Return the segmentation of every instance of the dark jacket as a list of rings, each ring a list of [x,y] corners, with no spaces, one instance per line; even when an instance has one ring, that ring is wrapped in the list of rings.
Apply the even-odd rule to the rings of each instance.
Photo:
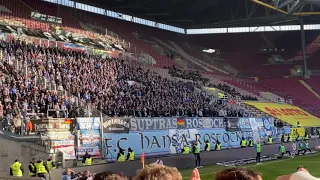
[[[124,155],[124,151],[121,149],[117,155],[117,159],[115,160],[118,160],[120,156],[121,155],[119,154]]]
[[[127,160],[129,160],[130,155],[131,151],[132,152],[134,151],[130,148],[128,148]],[[130,153],[129,153],[129,152],[130,152]]]
[[[35,174],[36,174],[36,164],[31,162],[30,163],[28,166],[29,171]],[[34,167],[34,171],[31,165],[32,164],[33,164],[35,168]]]
[[[85,154],[82,160],[82,163],[86,163],[85,162],[87,158],[91,158],[91,155],[90,154],[86,154],[86,156]]]

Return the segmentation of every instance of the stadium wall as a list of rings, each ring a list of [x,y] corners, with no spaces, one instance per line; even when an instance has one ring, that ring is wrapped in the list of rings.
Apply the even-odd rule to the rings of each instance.
[[[45,147],[43,147],[36,145],[32,144],[32,142],[26,142],[26,140],[22,140],[22,138],[13,138],[15,137],[5,135],[5,132],[1,131],[0,136],[0,144],[2,145],[0,149],[0,175],[9,175],[10,166],[11,166],[13,162],[17,159],[21,162],[25,171],[25,174],[28,175],[28,165],[31,160],[31,157],[34,158],[46,160],[48,159],[49,155],[46,151]],[[31,141],[35,143],[40,141],[37,139],[35,139]]]

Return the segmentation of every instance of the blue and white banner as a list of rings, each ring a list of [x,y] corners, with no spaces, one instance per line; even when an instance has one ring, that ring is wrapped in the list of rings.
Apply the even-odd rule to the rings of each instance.
[[[80,45],[71,43],[65,42],[63,45],[64,48],[70,50],[78,51],[82,52],[85,51],[86,47],[85,49],[85,46]]]
[[[76,118],[78,127],[79,130],[96,129],[100,130],[100,128],[101,122],[99,117],[86,117],[84,118]]]
[[[168,118],[164,117],[160,117],[158,118],[131,118],[129,119],[130,125],[130,131],[142,131],[157,130],[178,129],[186,129],[217,128],[225,128],[226,126],[224,122],[224,118],[220,118],[188,117],[177,117],[179,118],[173,117]]]
[[[100,131],[101,123],[100,118],[96,117],[89,117],[85,118],[77,118],[78,128],[78,141],[77,156],[85,155],[83,153],[87,152],[95,157],[100,157],[101,155],[100,151],[101,147],[101,136]]]
[[[219,128],[213,129],[180,129],[158,130],[138,132],[130,132],[126,134],[105,133],[104,136],[105,142],[104,146],[104,150],[105,156],[108,161],[116,161],[117,153],[119,152],[119,148],[126,150],[130,147],[135,153],[137,158],[143,153],[148,154],[148,156],[157,155],[173,154],[180,153],[184,146],[184,145],[188,145],[191,149],[193,142],[198,141],[201,145],[201,150],[203,150],[205,146],[205,142],[208,140],[211,144],[211,149],[214,149],[216,141],[219,140],[222,145],[222,149],[230,148],[239,147],[242,134],[240,131],[227,132],[225,129]]]

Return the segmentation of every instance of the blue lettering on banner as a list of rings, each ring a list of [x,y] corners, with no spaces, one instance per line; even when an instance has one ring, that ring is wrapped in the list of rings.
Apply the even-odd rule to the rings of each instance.
[[[180,129],[187,129],[208,128],[223,128],[225,127],[224,120],[223,118],[196,118],[198,117],[190,118],[186,118],[182,117],[184,118],[131,118],[130,121],[130,131],[135,131],[154,130],[158,130],[175,129],[179,128]]]
[[[239,147],[242,133],[238,131],[232,132],[228,132],[224,129],[218,129],[177,129],[163,130],[153,131],[135,132],[131,132],[127,134],[121,133],[123,134],[105,133],[104,135],[105,143],[103,149],[105,156],[108,161],[115,161],[120,148],[126,150],[130,147],[135,153],[138,158],[143,152],[149,155],[160,155],[181,153],[182,148],[187,145],[191,147],[193,142],[198,141],[200,142],[202,151],[204,149],[206,140],[210,140],[213,150],[217,139],[222,145],[222,149],[235,147]]]
[[[131,118],[130,121],[130,131],[134,131],[153,130],[159,130],[172,129],[177,128],[177,123],[176,119],[178,118]]]
[[[79,130],[92,129],[100,129],[100,124],[101,126],[100,119],[99,117],[87,117],[85,118],[78,118],[76,119],[78,124],[78,128]]]
[[[213,150],[217,140],[221,143],[223,149],[231,148],[240,147],[240,142],[243,135],[241,131],[235,131],[231,132],[227,131],[224,129],[201,129],[203,130],[199,130],[198,129],[199,133],[196,138],[201,145],[201,149],[204,149],[205,147],[205,143],[208,139],[211,144],[211,150],[212,148]]]

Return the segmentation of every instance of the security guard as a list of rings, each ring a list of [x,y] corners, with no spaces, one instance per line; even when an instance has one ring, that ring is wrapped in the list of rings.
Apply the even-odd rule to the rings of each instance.
[[[268,139],[268,144],[272,144],[273,142],[273,140],[271,136],[269,134]]]
[[[242,139],[240,143],[241,148],[243,148],[247,146],[247,142],[243,136]]]
[[[259,163],[260,163],[262,149],[261,146],[260,141],[259,141],[255,144],[256,158],[256,162]]]
[[[37,159],[33,158],[28,167],[29,171],[29,176],[32,177],[36,177],[36,160]]]
[[[125,160],[125,154],[123,149],[121,148],[120,147],[119,152],[117,156],[117,161],[120,162],[124,162]]]
[[[303,141],[300,141],[298,147],[298,151],[296,155],[300,155],[300,152],[303,152],[303,155],[305,151],[304,146],[302,142]]]
[[[38,162],[37,160],[36,166],[36,170],[38,178],[39,177],[44,177],[42,178],[46,179],[46,175],[49,171],[48,167],[47,166],[41,158]]]
[[[182,154],[189,154],[190,153],[190,149],[186,144],[182,150]]]
[[[279,151],[281,156],[280,156],[277,158],[281,158],[285,155],[283,154],[289,154],[291,157],[291,152],[290,151],[286,151],[286,149],[284,145],[284,143],[281,143],[279,147]]]
[[[268,144],[272,144],[272,138],[269,134],[268,139]]]
[[[211,146],[210,148],[211,145],[209,141],[210,140],[206,140],[205,151],[210,151],[210,150]]]
[[[135,154],[131,148],[130,146],[128,149],[127,160],[131,161],[135,160]]]
[[[304,153],[308,152],[306,151],[308,150],[311,154],[312,152],[310,148],[310,146],[307,140],[306,140],[304,144]]]
[[[215,150],[220,151],[221,149],[221,144],[219,140],[216,141]]]
[[[306,142],[309,138],[308,134],[307,133],[306,131],[304,138],[305,141],[306,139]]]
[[[253,145],[253,140],[250,138],[248,138],[248,145],[249,147],[253,147],[254,143]]]
[[[93,160],[90,154],[86,151],[85,155],[84,155],[82,160],[83,166],[88,166],[92,165],[92,162]]]
[[[192,151],[195,157],[195,161],[196,167],[201,167],[200,164],[201,164],[200,149],[200,145],[199,143],[195,141],[193,145]]]
[[[55,165],[53,161],[53,157],[51,155],[47,161],[47,166],[49,170],[54,169],[55,169]]]
[[[22,164],[20,163],[18,159],[16,160],[15,161],[11,166],[10,169],[10,174],[11,176],[22,177],[24,172],[23,167],[22,169]]]
[[[297,126],[298,128],[301,127],[301,124],[298,120],[297,122]]]

